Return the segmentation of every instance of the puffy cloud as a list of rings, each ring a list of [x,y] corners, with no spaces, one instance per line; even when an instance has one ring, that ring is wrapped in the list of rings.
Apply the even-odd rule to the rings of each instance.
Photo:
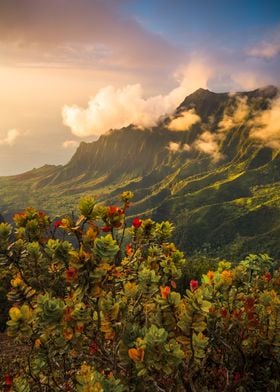
[[[16,140],[21,133],[19,130],[15,129],[12,129],[7,132],[7,136],[1,139],[0,140],[0,146],[2,145],[6,145],[11,146],[15,144]]]
[[[79,144],[80,143],[74,140],[67,140],[62,143],[63,148],[68,149],[74,149],[78,147]]]
[[[217,134],[210,133],[209,131],[204,131],[199,137],[193,144],[192,147],[197,150],[211,156],[213,161],[217,162],[223,158],[223,156],[220,152],[219,147],[219,138]]]
[[[200,117],[196,114],[194,109],[190,109],[190,110],[180,113],[180,116],[175,118],[169,123],[168,128],[173,131],[185,131],[189,129],[190,127],[196,123],[201,121]]]
[[[280,149],[280,96],[278,98],[272,101],[269,109],[262,112],[254,118],[252,123],[253,127],[250,133],[250,137],[257,140],[263,144],[263,145],[271,147],[271,148]]]
[[[158,95],[147,98],[144,98],[141,84],[128,85],[122,88],[116,88],[112,86],[108,86],[100,89],[97,93],[88,103],[88,107],[84,109],[76,105],[65,105],[62,110],[62,116],[64,125],[68,126],[76,136],[83,137],[93,135],[100,135],[113,128],[119,128],[127,126],[131,124],[142,127],[148,127],[156,125],[161,117],[169,115],[174,112],[178,105],[182,102],[185,97],[199,87],[207,87],[207,81],[211,70],[198,60],[192,62],[185,68],[180,70],[180,74],[181,80],[178,86],[165,95]],[[194,112],[189,112],[183,121],[196,122],[200,119]]]
[[[234,127],[241,125],[246,119],[249,113],[249,107],[247,103],[247,97],[236,96],[234,105],[233,109],[232,107],[224,113],[224,115],[222,119],[218,124],[219,128],[219,132],[223,133]]]
[[[185,144],[174,142],[169,142],[167,149],[172,152],[178,152],[189,151],[191,150],[191,146],[190,145],[185,143]]]
[[[174,142],[169,142],[168,147],[167,147],[169,151],[174,152],[178,152],[180,149],[180,143]]]
[[[212,62],[209,57],[206,59],[202,57],[193,56],[189,63],[180,67],[176,72],[174,76],[179,81],[180,85],[174,90],[173,94],[178,94],[179,89],[184,91],[184,92],[189,94],[199,88],[208,88],[208,82],[217,70],[217,65]]]
[[[191,150],[191,146],[189,144],[185,143],[185,145],[184,143],[182,147],[183,151],[190,151]]]

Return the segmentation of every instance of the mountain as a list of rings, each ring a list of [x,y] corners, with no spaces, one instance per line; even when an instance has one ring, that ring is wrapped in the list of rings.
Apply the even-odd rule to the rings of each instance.
[[[176,243],[190,255],[200,251],[213,256],[217,254],[230,258],[240,257],[250,252],[266,252],[280,259],[280,150],[263,140],[252,137],[252,127],[260,126],[257,122],[261,114],[270,109],[280,91],[274,86],[269,87],[235,94],[215,93],[201,88],[184,100],[172,116],[162,119],[157,126],[146,129],[140,129],[132,125],[123,129],[113,130],[91,143],[82,142],[68,164],[61,166],[48,165],[16,176],[0,178],[0,189],[1,211],[4,216],[29,205],[46,210],[53,214],[59,214],[73,209],[82,193],[94,193],[101,202],[116,203],[117,195],[124,190],[132,190],[135,194],[135,201],[130,211],[131,216],[151,216],[157,220],[172,220],[176,225],[175,238]],[[193,121],[182,131],[171,130],[174,120]]]

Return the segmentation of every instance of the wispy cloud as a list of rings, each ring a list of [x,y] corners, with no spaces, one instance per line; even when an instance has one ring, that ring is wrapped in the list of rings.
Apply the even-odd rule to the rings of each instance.
[[[121,68],[138,67],[140,61],[142,68],[146,65],[154,67],[161,65],[162,61],[175,65],[181,57],[180,51],[161,35],[147,30],[133,17],[122,12],[121,2],[113,0],[104,1],[96,0],[63,0],[57,1],[19,0],[7,1],[0,1],[0,43],[2,43],[1,52],[16,63],[35,64],[52,64],[57,63],[66,66],[72,65]]]
[[[276,149],[280,149],[280,97],[272,101],[269,109],[262,112],[253,119],[252,124],[253,127],[250,133],[250,137],[258,141],[262,144],[269,147]]]
[[[17,139],[23,132],[18,130],[19,129],[12,129],[8,131],[6,136],[4,138],[0,139],[0,146],[3,145],[9,146],[13,146],[15,143]]]
[[[257,46],[250,48],[247,53],[249,56],[258,57],[266,59],[271,59],[279,55],[280,53],[280,44],[279,42],[275,43],[267,42],[262,42]]]
[[[263,59],[268,60],[272,59],[280,55],[280,30],[279,25],[277,29],[273,29],[266,34],[260,42],[256,43],[254,46],[250,47],[247,51],[247,55],[250,56]]]
[[[247,103],[247,97],[236,96],[233,105],[227,109],[223,116],[222,120],[218,123],[220,133],[224,133],[228,131],[228,130],[232,128],[240,125],[245,122],[246,118],[247,118],[250,111],[249,107]]]
[[[194,109],[190,109],[190,110],[182,112],[181,112],[179,116],[172,119],[168,126],[168,129],[174,131],[185,131],[190,129],[190,127],[196,123],[201,121],[200,117],[197,115]]]
[[[199,137],[192,145],[192,149],[193,148],[201,152],[211,156],[213,162],[217,162],[221,160],[223,156],[220,151],[219,144],[220,141],[218,136],[215,134],[208,131],[204,131]]]
[[[240,126],[246,121],[249,114],[249,107],[247,103],[247,97],[242,97],[237,95],[233,95],[233,100],[231,106],[227,107],[224,113],[221,121],[219,122],[217,132],[212,133],[208,131],[204,131],[192,145],[192,148],[199,151],[211,156],[213,162],[217,162],[223,159],[223,155],[220,150],[221,144],[225,138],[228,131],[235,127]]]
[[[66,149],[76,149],[78,146],[79,144],[80,143],[74,140],[67,140],[62,143],[62,147]]]

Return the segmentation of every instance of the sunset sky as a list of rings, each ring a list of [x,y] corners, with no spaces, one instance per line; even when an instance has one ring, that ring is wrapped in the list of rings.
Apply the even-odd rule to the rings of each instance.
[[[171,113],[186,95],[201,87],[217,92],[249,90],[269,84],[280,85],[280,2],[267,0],[210,0],[0,0],[0,175],[16,174],[46,164],[63,164],[67,162],[81,140],[91,141],[111,128],[125,126],[132,122],[140,126],[153,126],[161,115]]]

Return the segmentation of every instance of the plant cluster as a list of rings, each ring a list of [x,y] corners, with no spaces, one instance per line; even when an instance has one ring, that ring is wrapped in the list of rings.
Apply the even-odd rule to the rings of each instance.
[[[265,255],[251,255],[234,267],[228,262],[220,262],[216,271],[208,271],[199,281],[191,279],[188,288],[181,288],[186,278],[182,275],[187,263],[184,256],[170,240],[174,226],[168,222],[157,223],[149,219],[142,220],[137,217],[128,225],[126,215],[133,194],[125,191],[121,196],[122,206],[104,206],[96,203],[93,197],[82,197],[79,206],[80,215],[76,218],[69,215],[53,222],[44,212],[29,208],[14,216],[15,228],[6,223],[0,223],[0,260],[2,272],[12,276],[8,298],[11,305],[9,311],[8,334],[15,339],[15,344],[24,345],[27,353],[20,366],[5,376],[0,385],[13,392],[46,391],[108,392],[137,391],[186,391],[277,390],[279,386],[278,374],[280,358],[280,301],[279,296],[280,274],[269,257]]]

